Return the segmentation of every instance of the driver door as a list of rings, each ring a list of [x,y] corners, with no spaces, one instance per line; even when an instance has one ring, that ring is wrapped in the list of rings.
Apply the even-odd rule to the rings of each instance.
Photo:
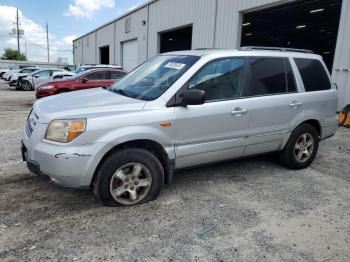
[[[224,58],[209,63],[199,70],[189,82],[187,88],[204,90],[206,93],[206,102],[201,105],[180,106],[175,108],[175,140],[176,168],[179,168],[235,158],[243,156],[247,141],[246,135],[249,126],[248,107],[247,99],[241,99],[244,93],[245,81],[245,58]]]
[[[78,79],[74,87],[75,90],[85,89],[98,87],[102,87],[108,84],[107,73],[109,72],[105,71],[96,71],[94,72],[93,72],[86,74]]]

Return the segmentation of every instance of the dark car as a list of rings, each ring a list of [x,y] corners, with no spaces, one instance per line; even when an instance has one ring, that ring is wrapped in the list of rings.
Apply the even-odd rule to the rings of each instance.
[[[39,84],[36,88],[36,98],[40,98],[60,93],[73,91],[91,88],[111,86],[115,82],[127,74],[124,70],[120,69],[108,68],[100,68],[98,69],[93,69],[82,72],[67,79],[59,81],[50,81]]]

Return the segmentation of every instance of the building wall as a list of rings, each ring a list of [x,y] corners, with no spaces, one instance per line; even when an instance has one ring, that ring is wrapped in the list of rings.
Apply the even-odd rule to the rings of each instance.
[[[163,32],[172,29],[193,24],[192,41],[192,48],[213,47],[215,21],[216,5],[216,1],[208,0],[163,0],[152,3],[149,7],[149,50],[148,48],[149,58],[157,54],[159,50],[159,32]]]
[[[139,64],[147,60],[147,30],[148,26],[147,11],[147,6],[117,21],[115,25],[115,37],[116,41],[115,54],[115,63],[121,65],[122,63],[122,43],[126,41],[137,39],[138,45],[138,62]],[[125,23],[126,19],[130,19],[131,24],[129,32],[125,32]],[[146,21],[145,25],[142,24],[142,21]]]
[[[350,104],[350,16],[349,18],[350,10],[350,1],[346,0],[343,0],[342,10],[341,15],[336,49],[333,66],[332,77],[334,81],[338,85],[339,109],[343,108],[345,105]]]
[[[95,47],[96,45],[95,56],[96,58],[95,63],[100,63],[100,47],[109,46],[109,60],[110,64],[114,64],[115,62],[115,23],[112,23],[108,25],[99,29],[95,32],[96,38],[96,42]]]
[[[95,32],[83,37],[82,42],[82,63],[80,64],[93,64],[98,63],[98,60],[96,54],[96,36]]]
[[[80,38],[73,42],[73,65],[76,66],[80,66],[82,63],[82,38]]]
[[[74,43],[75,47],[74,64],[98,63],[98,47],[110,42],[110,54],[115,59],[110,59],[111,63],[121,64],[122,48],[122,42],[134,39],[138,40],[138,62],[139,64],[159,53],[159,33],[188,25],[193,25],[192,42],[192,48],[210,47],[221,48],[234,48],[239,47],[241,30],[242,13],[253,10],[265,8],[271,6],[293,1],[296,0],[159,0],[152,2],[138,10],[136,10],[128,15],[119,19],[111,24],[97,30],[98,34],[97,39],[98,44],[93,47],[87,48],[85,43],[86,36],[83,37],[83,43],[82,48],[78,43],[81,39],[77,39]],[[342,12],[340,22],[336,51],[333,68],[332,77],[339,87],[339,109],[350,102],[350,47],[350,18],[346,14],[350,14],[350,1],[343,0]],[[131,19],[131,30],[127,34],[125,31],[125,20],[130,17]],[[90,33],[90,43],[95,33]],[[146,21],[146,25],[142,25],[142,21]],[[110,33],[114,26],[114,34]],[[82,56],[79,56],[79,49]]]

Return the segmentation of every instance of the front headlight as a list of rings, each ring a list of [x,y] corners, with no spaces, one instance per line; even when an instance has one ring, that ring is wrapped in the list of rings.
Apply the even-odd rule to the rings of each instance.
[[[46,131],[45,138],[45,139],[57,142],[66,143],[71,141],[77,137],[85,131],[86,127],[86,119],[73,119],[71,120],[54,120],[50,122]]]
[[[52,85],[46,85],[44,86],[38,87],[38,89],[45,90],[50,89],[55,87]]]

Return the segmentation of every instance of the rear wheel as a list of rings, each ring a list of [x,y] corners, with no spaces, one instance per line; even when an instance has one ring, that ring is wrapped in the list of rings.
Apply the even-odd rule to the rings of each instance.
[[[159,195],[164,184],[164,172],[160,161],[151,153],[143,149],[131,148],[118,151],[107,158],[99,169],[93,184],[93,192],[96,199],[106,205],[112,206],[123,205],[129,206],[154,200]]]
[[[287,144],[281,153],[281,161],[288,167],[292,169],[302,169],[307,167],[311,164],[315,157],[317,153],[319,144],[319,136],[317,130],[312,125],[308,124],[302,124],[294,130],[289,139]]]
[[[32,84],[28,81],[23,81],[22,85],[21,86],[22,90],[27,91],[29,91],[33,89],[33,88]]]

